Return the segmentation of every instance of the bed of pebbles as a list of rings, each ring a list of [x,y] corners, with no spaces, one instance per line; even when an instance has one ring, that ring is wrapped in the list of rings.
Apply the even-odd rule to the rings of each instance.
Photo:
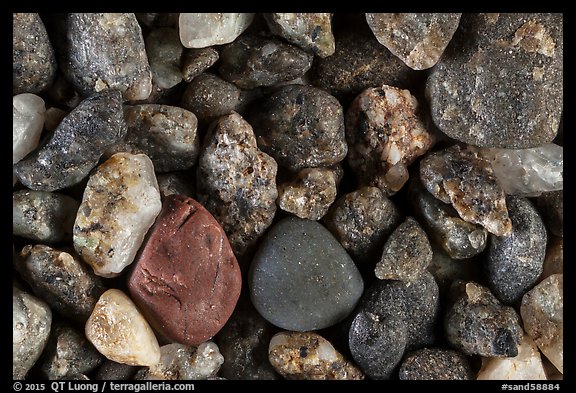
[[[161,379],[563,379],[563,19],[561,14],[117,14],[13,14],[13,379]]]

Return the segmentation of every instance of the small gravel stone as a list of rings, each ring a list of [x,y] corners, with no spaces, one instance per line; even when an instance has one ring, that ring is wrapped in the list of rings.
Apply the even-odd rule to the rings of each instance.
[[[243,35],[232,43],[225,46],[220,55],[221,64],[219,68],[220,75],[226,80],[233,83],[243,89],[251,89],[262,86],[271,86],[278,83],[290,81],[303,75],[311,68],[313,56],[296,46],[288,44],[276,38],[268,38],[255,35]]]
[[[402,281],[384,280],[377,280],[365,293],[355,312],[349,332],[349,346],[353,358],[365,373],[373,379],[389,379],[401,361],[404,352],[432,344],[434,340],[434,327],[437,317],[439,304],[438,287],[430,273],[424,272],[418,280],[410,284]]]
[[[348,162],[361,184],[380,187],[387,195],[392,195],[402,187],[408,179],[408,166],[431,147],[433,142],[432,135],[428,133],[425,125],[418,113],[418,103],[415,97],[407,90],[403,90],[384,84],[381,88],[370,88],[365,90],[354,99],[346,114],[346,137],[349,147]]]
[[[461,14],[457,13],[366,13],[366,19],[368,24],[378,41],[411,68],[415,70],[423,70],[434,66],[438,61],[458,27]]]
[[[242,280],[238,264],[222,228],[205,208],[193,199],[177,195],[171,195],[166,198],[162,209],[149,233],[128,278],[128,288],[132,298],[152,326],[162,335],[171,341],[195,346],[212,337],[222,328],[232,313],[239,297]]]
[[[258,138],[258,146],[265,152],[269,154],[282,166],[294,171],[298,171],[305,168],[327,167],[342,161],[348,152],[345,138],[343,108],[334,97],[322,90],[310,86],[296,85],[288,85],[282,87],[270,96],[265,99],[249,119]]]
[[[430,345],[435,341],[435,334],[434,330],[437,322],[439,310],[439,288],[433,276],[428,272],[423,272],[418,279],[410,283],[390,280],[383,281],[389,288],[384,290],[394,293],[395,289],[400,287],[401,295],[404,299],[398,297],[394,300],[404,304],[403,308],[404,318],[407,323],[407,337],[406,350],[408,351]]]
[[[508,210],[512,224],[512,232],[509,236],[503,237],[491,236],[490,244],[488,249],[486,266],[487,270],[487,279],[488,285],[493,293],[502,303],[512,305],[520,302],[525,292],[535,284],[542,272],[546,249],[547,233],[541,218],[532,204],[527,198],[508,196],[507,201]]]
[[[461,219],[456,211],[452,206],[445,204],[428,192],[423,186],[419,179],[414,178],[410,186],[409,193],[409,200],[414,210],[414,214],[420,221],[430,236],[451,258],[458,259],[465,259],[473,257],[483,252],[486,246],[488,237],[488,233],[486,229],[480,225],[470,223]]]
[[[259,150],[252,128],[239,114],[233,113],[218,119],[212,125],[204,139],[197,171],[199,201],[209,210],[224,229],[236,255],[243,255],[257,240],[272,222],[276,209],[277,192],[275,178],[276,180],[277,165],[273,158]]]
[[[24,93],[13,96],[13,164],[15,164],[36,148],[40,139],[46,117],[46,110],[44,100],[40,97],[36,95],[28,93]]]
[[[422,348],[406,355],[399,369],[399,380],[472,380],[475,376],[467,358],[460,352],[453,350],[437,348]]]
[[[193,49],[187,49],[184,53],[182,60],[182,64],[181,71],[184,81],[188,83],[201,74],[213,65],[219,60],[219,54],[217,50],[211,47],[206,48]]]
[[[171,172],[157,175],[157,179],[160,193],[163,201],[169,195],[176,194],[193,198],[196,196],[195,181],[191,179],[188,173],[184,172]]]
[[[146,37],[145,42],[146,52],[151,69],[153,82],[161,89],[169,89],[179,84],[182,80],[182,73],[180,67],[181,60],[184,49],[180,41],[177,28],[164,27],[152,30]]]
[[[46,243],[55,243],[72,240],[72,230],[79,204],[76,200],[66,195],[41,191],[21,190],[13,193],[13,235],[20,236],[39,242]]]
[[[416,72],[408,67],[404,63],[378,42],[368,28],[363,29],[356,25],[353,30],[340,33],[335,36],[336,46],[334,54],[325,58],[316,58],[311,71],[311,84],[326,90],[338,98],[350,99],[370,87],[381,86],[385,84],[402,88],[410,87],[413,83]]]
[[[284,332],[277,333],[270,341],[269,348],[269,361],[278,372],[287,379],[298,380],[363,380],[364,376],[360,369],[347,360],[333,347],[331,343],[316,333],[310,332]]]
[[[400,362],[404,353],[407,339],[407,328],[405,320],[396,313],[392,313],[382,316],[369,311],[361,311],[354,317],[349,334],[349,345],[353,359],[370,379],[383,380],[390,379],[394,370]]]
[[[520,311],[523,320],[525,332],[534,340],[538,347],[542,352],[559,371],[563,373],[563,286],[563,274],[553,274],[544,280],[531,290],[525,294],[522,300]]]
[[[188,169],[195,164],[198,156],[200,143],[197,131],[197,118],[192,112],[175,106],[152,104],[124,106],[124,117],[126,121],[128,130],[124,140],[107,150],[107,156],[119,152],[128,152],[134,154],[146,154],[153,162],[155,172],[167,172]]]
[[[122,139],[126,133],[126,127],[122,112],[121,94],[115,90],[110,90],[85,99],[67,115],[54,132],[44,144],[14,166],[15,174],[23,185],[33,190],[52,191],[68,187],[78,183],[88,175],[91,169],[97,165],[100,157],[107,148]]]
[[[40,17],[37,13],[13,13],[13,94],[28,93],[39,93],[43,91],[51,84],[55,74],[57,66],[54,52],[45,27]]]
[[[563,274],[563,238],[551,236],[549,239],[547,246],[546,254],[543,266],[543,270],[541,275],[538,281],[541,281],[549,276],[553,274]]]
[[[229,380],[274,380],[279,378],[268,360],[268,344],[272,336],[272,325],[261,316],[248,301],[244,302],[240,301],[230,319],[218,334],[217,340],[221,353],[225,360],[220,370],[220,375]]]
[[[214,45],[220,45],[229,43],[235,40],[252,22],[254,18],[254,13],[181,13],[179,17],[179,31],[182,44],[187,48],[202,48]]]
[[[241,112],[245,104],[246,94],[233,84],[226,81],[215,75],[208,73],[202,73],[193,79],[182,95],[181,106],[195,114],[202,125],[207,125],[219,117],[230,114],[234,111]]]
[[[101,354],[110,360],[121,363],[138,366],[151,366],[157,364],[160,360],[160,348],[152,330],[144,318],[130,298],[118,289],[110,289],[101,296],[96,304],[92,313],[85,326],[85,335]]]
[[[538,147],[525,149],[510,149],[488,148],[479,149],[479,154],[490,161],[495,175],[507,195],[538,196],[544,192],[563,190],[563,147],[555,144],[546,144]]]
[[[141,245],[148,230],[152,225],[161,208],[160,196],[152,162],[145,154],[116,153],[93,172],[87,184],[74,226],[74,247],[83,260],[91,266],[96,274],[105,277],[114,277],[119,275],[125,267],[132,263]]]
[[[345,251],[325,227],[314,221],[288,217],[273,226],[263,238],[251,264],[248,279],[248,283],[252,302],[260,314],[271,323],[283,329],[298,331],[305,331],[326,328],[339,322],[351,313],[363,291],[363,281],[354,263]]]
[[[278,186],[278,198],[277,202],[280,209],[293,214],[301,218],[312,220],[319,220],[325,215],[329,208],[336,198],[337,190],[337,173],[329,168],[308,168],[302,170],[296,174],[295,178],[291,181],[283,183]]]
[[[193,347],[175,343],[165,345],[160,348],[161,357],[158,363],[138,372],[135,377],[136,380],[204,380],[215,376],[224,360],[217,345],[211,341],[202,342],[198,347]]]
[[[115,362],[110,360],[106,359],[103,364],[99,367],[97,372],[94,378],[96,380],[131,380],[138,369],[138,367]]]
[[[555,236],[563,237],[563,191],[544,192],[537,200],[537,205],[548,230]]]
[[[392,201],[386,197],[382,191],[375,187],[362,187],[357,190],[344,195],[335,202],[323,219],[326,226],[358,264],[362,265],[374,262],[381,254],[383,245],[386,238],[401,222],[400,212]]]
[[[472,281],[458,283],[455,289],[457,293],[454,305],[449,308],[444,321],[444,326],[446,337],[451,345],[469,355],[479,355],[487,357],[514,357],[518,355],[518,347],[523,334],[518,315],[513,308],[502,305],[488,289]]]
[[[531,13],[498,14],[466,14],[461,17],[459,29],[441,59],[429,75],[426,86],[427,94],[431,107],[431,115],[436,125],[451,138],[476,146],[520,149],[540,146],[553,140],[558,130],[563,104],[563,14]]]
[[[28,245],[23,248],[19,256],[19,260],[15,266],[22,278],[30,284],[34,293],[48,303],[53,310],[68,318],[84,323],[90,315],[98,299],[105,289],[101,281],[85,264],[72,254],[42,245]]]
[[[427,235],[416,220],[411,217],[409,217],[393,231],[385,243],[382,256],[380,260],[376,265],[375,272],[376,277],[382,280],[400,280],[411,282],[416,281],[425,270],[432,260],[432,250]]]
[[[100,365],[105,359],[85,337],[82,333],[77,332],[73,327],[60,325],[55,327],[52,331],[49,340],[43,353],[43,360],[41,366],[41,370],[44,376],[49,380],[68,379],[70,375],[77,374],[87,374]]]
[[[462,219],[473,224],[480,224],[490,232],[498,236],[506,236],[511,234],[512,224],[509,217],[504,193],[495,176],[489,162],[478,155],[474,150],[454,145],[448,148],[428,154],[420,163],[420,176],[423,184],[431,194],[445,203],[451,203]]]
[[[40,356],[48,340],[51,328],[52,314],[48,305],[41,300],[21,290],[17,286],[13,285],[13,301],[12,305],[13,315],[13,356],[12,360],[13,368],[13,380],[20,380],[24,379],[29,370],[36,362]]]
[[[482,367],[478,373],[477,380],[547,380],[545,373],[537,346],[529,336],[525,334],[519,344],[517,356],[508,358],[497,358],[495,357],[482,359]]]
[[[281,36],[289,42],[309,51],[322,58],[332,55],[335,51],[335,43],[331,23],[332,15],[329,13],[272,13],[268,14],[263,14],[270,30],[273,34]]]
[[[444,299],[449,292],[453,283],[459,281],[470,281],[482,276],[483,271],[483,267],[479,258],[473,259],[455,259],[450,256],[441,248],[432,244],[433,256],[432,260],[427,270],[433,275],[439,287],[441,299]]]
[[[62,57],[60,64],[64,73],[68,79],[80,93],[86,96],[109,89],[115,89],[121,91],[125,100],[132,101],[148,99],[152,90],[152,77],[141,29],[133,13],[71,13],[66,15],[66,34],[64,48],[60,53]]]

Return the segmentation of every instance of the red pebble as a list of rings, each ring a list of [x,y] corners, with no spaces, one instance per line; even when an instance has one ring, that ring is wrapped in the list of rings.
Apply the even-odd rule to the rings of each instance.
[[[196,201],[190,198],[178,195],[168,195],[164,201],[163,207],[136,261],[128,279],[128,287],[132,298],[151,325],[161,334],[170,340],[189,345],[197,345],[213,337],[226,323],[234,309],[240,294],[242,280],[239,266],[224,231],[212,215]]]

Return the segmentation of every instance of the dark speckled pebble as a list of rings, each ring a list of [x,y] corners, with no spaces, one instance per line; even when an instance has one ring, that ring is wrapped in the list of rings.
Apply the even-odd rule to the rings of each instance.
[[[406,355],[400,367],[399,374],[399,380],[470,380],[475,379],[475,375],[466,356],[460,352],[453,350],[437,348],[423,348]]]
[[[311,67],[313,56],[296,46],[288,44],[278,38],[266,38],[255,35],[243,35],[231,43],[225,46],[220,55],[221,63],[219,70],[221,76],[225,79],[244,89],[251,89],[261,86],[270,86],[282,82],[290,81],[302,76]]]
[[[524,294],[534,285],[542,272],[546,250],[547,236],[545,227],[537,211],[529,200],[521,197],[509,196],[506,201],[510,217],[512,221],[512,232],[510,236],[499,237],[491,235],[490,244],[487,255],[487,280],[490,288],[496,297],[505,304],[513,305],[519,302]]]
[[[262,101],[261,105],[255,106],[248,117],[256,135],[260,149],[273,157],[279,165],[287,168],[292,171],[297,171],[309,167],[327,167],[342,161],[345,157],[348,150],[345,138],[343,109],[340,103],[332,96],[323,90],[309,86],[297,85],[286,85]]]
[[[28,245],[23,248],[15,267],[24,280],[28,282],[36,295],[48,303],[52,309],[73,320],[84,322],[90,315],[98,299],[105,289],[100,279],[88,266],[72,253],[62,251],[43,245]]]
[[[56,70],[56,61],[53,49],[51,44],[44,24],[37,13],[13,13],[13,94],[27,93],[38,93],[46,89],[51,83],[54,77]]]
[[[105,359],[85,337],[83,331],[81,332],[69,326],[59,325],[52,329],[49,340],[46,347],[43,352],[43,360],[41,363],[41,371],[44,376],[50,380],[66,379],[75,374],[86,374],[100,365]]]
[[[410,284],[400,281],[386,280],[382,281],[378,280],[368,289],[355,312],[349,334],[349,345],[351,353],[355,361],[367,375],[374,379],[388,379],[392,377],[394,370],[400,362],[405,351],[432,344],[434,340],[434,327],[437,318],[439,303],[438,287],[434,279],[429,273],[424,272],[418,280]]]
[[[479,355],[487,357],[512,357],[517,356],[519,343],[523,333],[519,316],[513,308],[502,305],[490,291],[489,289],[472,281],[455,283],[452,288],[453,305],[448,308],[444,322],[444,329],[448,342],[454,347],[461,350],[468,355]]]
[[[126,134],[127,130],[123,115],[121,93],[115,90],[108,90],[89,97],[83,101],[63,119],[48,141],[41,142],[41,147],[31,153],[25,158],[14,165],[14,171],[21,183],[30,189],[44,191],[52,191],[72,186],[78,183],[88,175],[91,169],[97,165],[100,158],[106,149],[122,139]]]

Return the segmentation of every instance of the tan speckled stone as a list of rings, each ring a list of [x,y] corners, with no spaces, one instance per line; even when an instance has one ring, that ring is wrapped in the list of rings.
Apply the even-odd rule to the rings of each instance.
[[[100,297],[94,309],[85,326],[85,332],[86,336],[96,349],[110,360],[128,365],[147,366],[152,366],[160,361],[160,348],[153,331],[147,322],[127,295],[117,289],[110,289]]]
[[[335,350],[331,343],[316,333],[310,332],[293,332],[283,331],[272,337],[269,347],[269,361],[276,370],[287,379],[310,380],[362,380],[364,376],[360,369],[344,358],[339,352]]]
[[[73,232],[75,249],[86,263],[92,266],[96,274],[105,277],[114,277],[120,274],[124,268],[133,262],[135,256],[143,241],[147,231],[152,225],[161,208],[160,195],[152,161],[145,155],[141,154],[117,153],[97,168],[88,181],[80,207],[77,214]]]

